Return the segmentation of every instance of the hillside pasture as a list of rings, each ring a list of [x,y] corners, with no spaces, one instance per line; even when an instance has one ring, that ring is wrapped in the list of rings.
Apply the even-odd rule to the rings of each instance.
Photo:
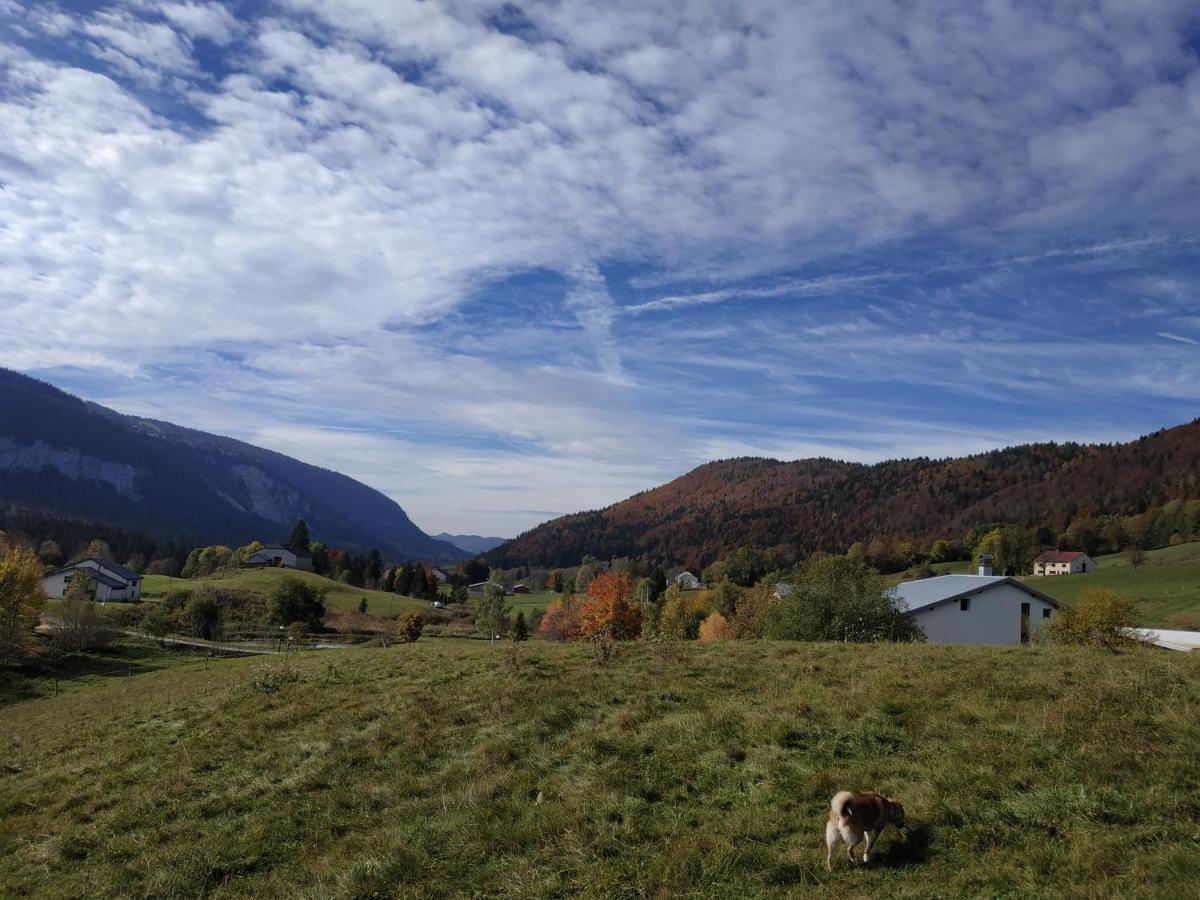
[[[4,708],[4,776],[0,786],[0,895],[54,897],[682,896],[729,897],[1191,896],[1200,878],[1200,818],[1194,748],[1200,743],[1200,657],[1145,650],[1116,654],[1074,648],[716,642],[669,648],[625,644],[610,665],[597,667],[587,646],[534,643],[514,648],[448,639],[370,650],[192,664],[95,683],[75,692]],[[906,801],[910,828],[883,836],[871,866],[824,869],[822,834],[830,796],[841,788],[875,788]]]
[[[143,597],[150,600],[161,599],[170,590],[194,590],[205,585],[220,588],[234,588],[254,590],[265,595],[270,595],[284,578],[293,577],[326,591],[326,607],[332,611],[356,611],[363,596],[367,598],[369,613],[384,616],[395,616],[405,612],[424,611],[431,609],[431,602],[386,592],[358,588],[309,572],[277,568],[238,569],[234,574],[192,579],[170,578],[166,576],[146,576],[143,582]]]
[[[1164,626],[1171,615],[1179,613],[1192,613],[1200,617],[1200,543],[1193,542],[1146,552],[1146,562],[1135,568],[1123,553],[1097,557],[1098,569],[1094,572],[1063,576],[1025,577],[1022,581],[1061,602],[1074,603],[1085,588],[1092,587],[1108,588],[1136,600],[1140,626]]]

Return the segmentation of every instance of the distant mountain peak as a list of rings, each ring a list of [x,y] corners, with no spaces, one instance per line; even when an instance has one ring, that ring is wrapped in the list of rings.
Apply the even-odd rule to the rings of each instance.
[[[329,545],[362,552],[374,546],[391,560],[420,559],[448,562],[474,553],[425,535],[397,503],[380,492],[346,476],[244,442],[164,422],[125,415],[75,397],[44,382],[0,368],[0,502],[182,537],[199,543],[241,544],[253,539],[268,540],[304,516],[315,538]]]
[[[447,542],[472,555],[485,553],[504,543],[508,539],[497,537],[486,537],[478,535],[458,535],[442,532],[435,536],[436,540]]]

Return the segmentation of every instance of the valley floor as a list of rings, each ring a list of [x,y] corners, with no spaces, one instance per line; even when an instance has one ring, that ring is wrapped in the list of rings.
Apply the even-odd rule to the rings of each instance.
[[[586,647],[530,643],[510,651],[478,642],[424,639],[416,644],[278,659],[190,661],[0,708],[4,768],[0,796],[0,895],[145,897],[512,896],[1185,896],[1200,882],[1200,656],[1143,651],[1114,655],[1082,649],[831,645],[735,642],[677,647],[622,646],[614,662],[599,668]],[[829,797],[840,788],[876,788],[906,801],[909,834],[886,833],[872,866],[824,871],[822,833]]]

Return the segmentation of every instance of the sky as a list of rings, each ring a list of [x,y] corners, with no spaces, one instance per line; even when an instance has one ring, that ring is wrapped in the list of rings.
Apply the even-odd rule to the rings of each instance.
[[[0,362],[116,409],[240,438],[351,475],[393,496],[424,530],[511,536],[557,514],[601,507],[715,459],[749,455],[859,459],[956,455],[1039,440],[1117,441],[1200,416],[1200,6],[1192,2],[861,2],[582,0],[521,4],[449,0],[273,0],[269,2],[0,2]]]

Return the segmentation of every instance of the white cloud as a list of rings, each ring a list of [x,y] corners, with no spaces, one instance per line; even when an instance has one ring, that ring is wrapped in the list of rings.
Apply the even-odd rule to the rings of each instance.
[[[223,3],[132,0],[89,13],[0,2],[9,39],[0,42],[0,307],[8,339],[1,360],[24,370],[70,365],[132,380],[108,395],[126,408],[145,408],[155,389],[174,398],[158,415],[214,428],[234,408],[239,431],[386,483],[401,501],[433,484],[450,511],[419,517],[433,529],[511,531],[518,525],[467,521],[484,460],[527,494],[512,509],[592,506],[721,450],[875,452],[864,429],[813,437],[800,422],[826,422],[840,404],[887,407],[872,394],[885,382],[1006,402],[1101,384],[1108,365],[1118,389],[1168,402],[1192,396],[1183,346],[1162,361],[1119,339],[1046,340],[1037,307],[1101,303],[1019,280],[1035,268],[1182,250],[1198,223],[1193,201],[1200,178],[1200,74],[1180,34],[1196,20],[1190,3],[938,7],[634,2],[537,4],[524,11],[525,27],[504,32],[493,19],[517,15],[504,4],[391,0],[287,0],[239,21]],[[1187,304],[1193,272],[1142,271],[1147,318]],[[564,287],[550,301],[506,280],[530,272],[555,273]],[[414,462],[426,448],[456,464],[389,474],[386,454]],[[973,430],[960,446],[1034,432],[1032,428]],[[429,440],[379,438],[411,420]],[[205,70],[203,40],[222,46],[221,71]],[[320,421],[346,423],[365,432],[313,428]],[[905,247],[930,252],[907,266]],[[898,431],[888,446],[912,447]]]

